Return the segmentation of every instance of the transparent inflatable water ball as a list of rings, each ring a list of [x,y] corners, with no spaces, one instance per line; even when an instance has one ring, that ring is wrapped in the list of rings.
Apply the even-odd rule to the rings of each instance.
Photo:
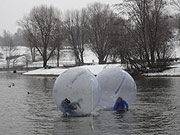
[[[57,106],[64,114],[75,115],[83,115],[90,114],[95,108],[99,103],[101,94],[101,90],[98,82],[95,76],[88,70],[80,68],[73,68],[64,72],[56,79],[53,90],[53,95],[54,101]]]
[[[130,106],[134,101],[136,97],[136,84],[133,78],[127,72],[123,70],[119,67],[112,67],[114,68],[109,68],[105,69],[97,75],[97,79],[99,83],[102,90],[102,93],[100,102],[100,106],[101,106],[104,108],[113,107],[113,106],[115,102],[118,97],[122,97],[128,104]]]

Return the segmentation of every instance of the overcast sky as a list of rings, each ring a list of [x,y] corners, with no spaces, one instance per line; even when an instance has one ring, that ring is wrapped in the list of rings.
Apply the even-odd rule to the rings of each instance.
[[[18,27],[17,22],[18,20],[23,18],[24,15],[29,13],[31,9],[35,6],[38,6],[42,4],[51,5],[61,10],[62,11],[64,11],[68,9],[79,9],[83,7],[86,7],[87,4],[95,2],[99,2],[109,4],[113,4],[118,2],[122,0],[0,0],[0,35],[2,35],[4,29],[5,30],[9,31],[12,33],[16,32],[16,31]]]

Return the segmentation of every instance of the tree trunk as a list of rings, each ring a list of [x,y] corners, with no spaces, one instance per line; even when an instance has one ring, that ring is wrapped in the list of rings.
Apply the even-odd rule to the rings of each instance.
[[[7,60],[7,67],[9,70],[10,66],[10,60]]]
[[[43,67],[46,68],[47,66],[47,60],[48,62],[47,57],[47,50],[45,48],[43,55]]]
[[[58,53],[57,51],[57,67],[59,67],[59,63],[60,55],[60,47],[58,45],[57,49]]]
[[[33,53],[32,57],[33,55],[32,61],[35,62],[36,58],[35,60],[36,54],[36,49],[37,48],[33,47]]]
[[[35,47],[30,47],[31,52],[32,62],[35,62],[35,54],[36,56],[35,51]]]
[[[81,58],[81,65],[85,65],[84,64],[83,52],[82,51],[80,56]]]
[[[99,60],[99,64],[105,64],[107,62],[105,61],[103,56],[99,56],[98,58]]]
[[[47,66],[47,60],[43,60],[43,67],[46,68]]]

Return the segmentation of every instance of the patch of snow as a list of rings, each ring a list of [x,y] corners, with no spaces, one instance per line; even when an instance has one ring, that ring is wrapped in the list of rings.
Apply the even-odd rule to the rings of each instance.
[[[22,74],[27,75],[53,75],[57,76],[61,74],[68,69],[61,69],[57,68],[47,69],[41,68],[36,70],[35,70],[24,73]]]
[[[61,68],[56,68],[46,69],[43,68],[39,69],[31,71],[24,73],[24,75],[52,75],[57,76],[61,74],[68,69],[71,69],[69,68],[65,68],[67,69]],[[102,65],[87,65],[76,67],[72,67],[75,68],[82,68],[90,70],[94,75],[96,75],[102,71],[104,69],[112,67],[122,67],[120,68],[124,69],[124,66],[120,64],[104,64]]]

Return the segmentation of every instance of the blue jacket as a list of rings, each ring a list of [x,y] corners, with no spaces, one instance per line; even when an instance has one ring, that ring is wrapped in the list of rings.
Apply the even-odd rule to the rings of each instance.
[[[114,105],[113,110],[125,110],[125,106],[127,111],[128,109],[128,103],[124,100],[122,99],[121,103],[119,103],[116,101]]]

